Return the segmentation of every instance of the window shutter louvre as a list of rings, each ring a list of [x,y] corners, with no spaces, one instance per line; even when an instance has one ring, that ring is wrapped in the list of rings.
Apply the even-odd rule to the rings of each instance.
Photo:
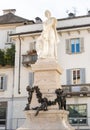
[[[66,53],[69,54],[71,53],[71,49],[70,40],[68,39],[66,39]]]
[[[69,69],[66,70],[66,75],[67,85],[70,85],[72,83],[71,80],[71,70]]]
[[[33,87],[34,79],[34,74],[35,73],[31,72],[29,74],[29,83],[30,87]]]
[[[7,31],[7,43],[9,40],[9,31]]]
[[[7,76],[6,74],[3,78],[3,90],[6,90],[7,88]]]
[[[12,34],[12,31],[7,31],[7,43],[12,42],[12,40],[9,35],[10,34]]]
[[[9,35],[9,41],[12,42],[12,39]],[[9,34],[12,34],[12,31],[10,31]]]
[[[85,68],[81,68],[80,70],[80,74],[81,84],[84,84],[86,82],[85,73]]]
[[[80,38],[80,52],[84,52],[84,38]]]

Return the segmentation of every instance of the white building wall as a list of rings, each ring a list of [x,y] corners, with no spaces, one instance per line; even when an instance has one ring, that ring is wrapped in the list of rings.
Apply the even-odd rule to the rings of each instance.
[[[72,32],[72,31],[69,30],[70,33],[69,35],[67,31],[68,31],[67,29],[66,32],[63,32],[60,40],[60,44],[59,47],[60,45],[58,52],[59,56],[58,60],[59,58],[59,62],[64,69],[63,73],[61,77],[62,77],[62,84],[66,84],[66,69],[79,68],[86,68],[86,83],[90,83],[89,72],[90,74],[90,66],[89,68],[90,62],[89,57],[90,53],[89,49],[90,47],[89,43],[90,39],[90,33],[86,30],[80,30],[80,34],[78,34],[78,32],[76,30]],[[79,54],[66,54],[66,39],[77,38],[81,38],[83,37],[84,39],[84,52]]]
[[[22,61],[22,55],[27,54],[27,51],[31,50],[30,49],[30,42],[33,40],[32,37],[25,37],[23,40],[22,37],[20,42],[19,39],[17,39],[16,44],[16,53],[17,51],[15,58],[15,81],[14,96],[16,97],[20,96],[20,97],[28,95],[27,94],[26,88],[29,84],[29,72],[31,71],[31,67],[27,67],[29,68],[23,66]],[[21,94],[18,94],[18,87],[20,87]],[[19,54],[20,46],[21,48],[21,54]],[[19,66],[19,61],[20,63],[20,69]],[[21,57],[21,62],[20,59],[20,55]],[[20,81],[20,85],[18,84]],[[21,46],[20,44],[21,41]],[[19,76],[20,74],[20,78]]]
[[[74,17],[73,19],[70,18],[66,19],[68,18],[59,20],[58,25],[56,26],[61,27],[65,27],[74,26],[72,27],[76,26],[81,25],[79,26],[83,25],[90,24],[89,22],[90,18],[90,17],[76,17],[78,18]]]

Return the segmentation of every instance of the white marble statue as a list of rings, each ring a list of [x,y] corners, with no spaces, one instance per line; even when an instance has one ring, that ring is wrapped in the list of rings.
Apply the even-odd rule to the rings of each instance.
[[[56,26],[57,22],[56,18],[52,17],[51,18],[51,14],[50,11],[46,10],[45,13],[45,17],[46,15],[47,19],[43,24],[43,30],[41,34],[37,40],[36,48],[36,50],[37,48],[38,58],[53,58],[57,59],[57,43],[59,42],[59,38],[56,30]]]

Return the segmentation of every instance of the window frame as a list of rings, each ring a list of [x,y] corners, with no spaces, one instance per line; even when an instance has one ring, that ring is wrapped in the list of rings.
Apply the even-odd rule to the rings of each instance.
[[[5,74],[0,74],[0,91],[5,91],[7,86],[7,75]],[[1,78],[3,78],[3,82],[2,84]],[[3,83],[3,87],[2,85]]]
[[[74,125],[74,126],[79,125],[79,126],[85,126],[88,125],[88,116],[87,116],[87,104],[69,104],[67,105],[67,110],[69,111],[69,115],[68,118],[69,118],[69,122],[71,125]],[[80,115],[79,114],[77,114],[78,115],[78,117],[76,116],[76,117],[70,117],[70,111],[68,110],[68,106],[74,106],[75,107],[75,106],[78,107],[78,110],[79,110],[79,106],[83,105],[82,106],[85,105],[86,106],[86,117],[80,117]],[[86,120],[86,123],[80,123],[80,120]],[[71,123],[70,120],[72,120],[72,122],[74,121],[74,122],[77,121],[77,123]],[[83,109],[83,112],[85,109]],[[78,112],[78,113],[80,113]],[[75,109],[74,109],[75,110]]]
[[[66,69],[66,84],[69,85],[73,84],[72,80],[73,78],[72,74],[73,76],[72,71],[72,70],[76,70],[74,69],[80,70],[80,84],[85,84],[86,82],[86,69],[84,68],[73,68],[69,69]]]
[[[81,84],[81,80],[80,69],[78,68],[70,70],[72,71],[72,77],[71,75],[72,79],[72,84]],[[76,73],[76,77],[75,75],[76,81],[75,82],[77,83],[74,83],[74,73],[73,75],[74,71]],[[80,78],[78,83],[78,70],[79,72],[79,76]]]
[[[13,30],[8,30],[7,33],[7,37],[6,44],[12,43],[13,42],[11,37],[9,35],[13,33]]]
[[[79,54],[84,52],[84,38],[83,37],[70,38],[70,39],[66,39],[66,54]],[[75,48],[77,48],[77,52],[76,49],[75,50],[74,52],[72,52],[72,44],[71,41],[75,40],[74,41],[77,41],[78,40],[79,41],[79,46],[78,45],[79,49],[77,47],[78,44],[75,44],[76,47]],[[75,43],[75,42],[72,42]],[[77,43],[78,43],[78,42]],[[74,46],[73,46],[74,47]]]
[[[79,53],[81,52],[80,47],[80,38],[73,38],[71,39],[70,40],[71,48],[71,52],[72,54]],[[75,42],[72,42],[73,41]],[[77,41],[79,42],[76,42]],[[77,49],[77,47],[78,47],[78,48]]]
[[[6,122],[7,122],[7,102],[0,102],[0,108],[2,110],[4,109],[4,111],[3,112],[5,112],[3,113],[5,117],[3,119],[2,116],[0,117],[0,127],[2,127],[2,126],[6,126]],[[0,115],[2,115],[0,114]]]

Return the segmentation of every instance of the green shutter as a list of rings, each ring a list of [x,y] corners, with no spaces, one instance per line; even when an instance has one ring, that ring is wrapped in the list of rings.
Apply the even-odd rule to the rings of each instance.
[[[33,87],[34,79],[34,74],[35,73],[31,72],[29,74],[29,83],[30,87]]]
[[[84,52],[84,38],[80,38],[80,52]]]
[[[72,80],[71,73],[71,69],[67,69],[66,72],[66,79],[67,85],[68,85],[72,84]]]
[[[81,84],[85,84],[86,80],[85,73],[85,68],[81,68],[80,71],[80,78]]]
[[[71,48],[70,39],[66,39],[66,52],[67,54],[71,54]]]

